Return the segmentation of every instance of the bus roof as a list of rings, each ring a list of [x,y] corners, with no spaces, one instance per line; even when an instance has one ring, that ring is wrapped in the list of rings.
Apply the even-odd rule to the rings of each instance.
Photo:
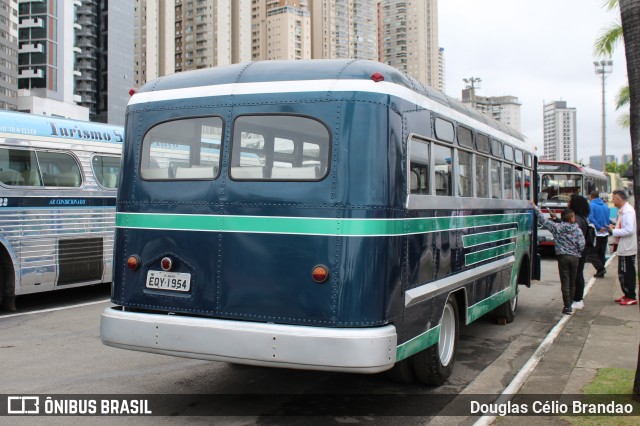
[[[583,173],[591,176],[606,177],[606,174],[598,170],[575,163],[566,161],[544,160],[539,160],[538,166],[538,170],[540,173],[545,172],[564,172]]]
[[[109,143],[122,143],[124,129],[120,126],[115,126],[99,123],[74,120],[16,112],[0,111],[0,137],[8,138],[15,137],[61,138],[75,141]]]
[[[188,96],[178,92],[188,93],[193,97],[198,97],[235,94],[247,94],[260,83],[287,82],[286,88],[281,93],[322,91],[331,92],[340,90],[359,91],[369,91],[402,96],[406,99],[416,103],[415,92],[427,99],[430,106],[443,106],[457,113],[472,120],[478,130],[487,130],[494,129],[515,139],[508,142],[516,143],[522,148],[533,151],[532,145],[526,143],[523,135],[510,127],[424,84],[391,66],[370,60],[336,59],[338,60],[276,60],[252,62],[178,73],[158,78],[140,88],[130,101],[129,105],[151,101],[170,100],[152,92],[170,91],[171,96]],[[354,79],[364,81],[370,84],[374,73],[381,73],[385,80],[376,87],[372,85],[365,86],[352,84]],[[227,86],[227,91],[219,90],[206,91],[200,90],[186,92],[182,89],[212,87]],[[331,82],[349,80],[342,90],[338,85],[310,84],[309,82],[320,83],[324,80]],[[385,85],[393,84],[408,89],[402,92],[381,89]],[[244,91],[238,89],[238,85],[245,85]],[[298,86],[294,82],[306,82]]]

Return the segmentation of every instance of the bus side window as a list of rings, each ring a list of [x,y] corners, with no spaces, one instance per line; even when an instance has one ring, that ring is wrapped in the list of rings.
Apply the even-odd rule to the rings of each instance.
[[[476,196],[482,198],[486,198],[489,196],[488,179],[488,174],[489,162],[487,157],[476,155]]]
[[[435,144],[432,144],[435,169],[435,189],[436,195],[443,196],[449,196],[453,195],[451,185],[452,173],[451,169],[452,165],[453,152],[452,148],[447,147]]]
[[[408,178],[409,182],[409,193],[414,194],[428,195],[430,193],[429,182],[429,164],[430,160],[429,151],[429,144],[428,142],[412,138],[409,143],[410,159],[410,169]]]
[[[501,182],[502,182],[500,170],[500,162],[495,159],[491,159],[491,180],[490,178],[491,186],[491,198],[502,198],[501,189]]]
[[[42,186],[38,172],[38,166],[34,151],[29,150],[7,149],[0,149],[0,183],[9,186]]]
[[[459,172],[458,177],[458,195],[464,197],[472,197],[472,175],[471,171],[472,163],[472,154],[468,152],[459,150],[458,151]]]
[[[503,190],[504,198],[509,199],[514,199],[513,188],[513,166],[510,164],[504,164],[503,167],[504,175],[503,186]]]
[[[65,153],[44,151],[39,151],[36,153],[43,176],[44,186],[67,187],[79,187],[82,183],[82,178],[79,167],[75,159],[70,155]]]

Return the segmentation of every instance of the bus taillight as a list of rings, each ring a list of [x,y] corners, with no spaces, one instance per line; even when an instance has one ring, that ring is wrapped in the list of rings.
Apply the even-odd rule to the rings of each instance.
[[[173,263],[172,259],[169,257],[163,257],[161,261],[161,267],[164,271],[168,271],[172,269]]]
[[[313,268],[312,273],[312,277],[315,282],[320,283],[321,283],[325,282],[328,278],[329,272],[327,268],[323,265],[318,265]]]
[[[140,264],[140,258],[136,255],[131,255],[127,260],[127,267],[132,271],[133,271],[137,270]]]

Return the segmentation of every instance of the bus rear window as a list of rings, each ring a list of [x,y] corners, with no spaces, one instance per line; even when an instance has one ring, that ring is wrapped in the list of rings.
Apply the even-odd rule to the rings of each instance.
[[[234,123],[230,173],[231,178],[235,180],[265,180],[292,181],[319,180],[327,174],[329,157],[330,137],[327,128],[318,121],[305,117],[277,115],[262,115],[258,116],[239,116]]]
[[[142,178],[146,180],[210,180],[216,178],[219,172],[220,152],[223,122],[219,117],[201,117],[176,120],[159,124],[148,131],[143,140],[141,168],[140,173]]]

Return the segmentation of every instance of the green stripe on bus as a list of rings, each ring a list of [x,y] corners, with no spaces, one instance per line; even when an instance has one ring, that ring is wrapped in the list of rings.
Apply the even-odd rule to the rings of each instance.
[[[506,239],[514,238],[517,234],[517,230],[513,228],[490,232],[465,235],[462,237],[463,243],[463,247],[467,248],[483,244],[490,243]]]
[[[475,252],[466,254],[465,257],[465,265],[468,266],[497,257],[514,252],[516,247],[516,243],[507,244],[491,248]]]
[[[456,216],[450,217],[394,219],[351,219],[251,216],[219,215],[150,214],[140,213],[116,213],[116,227],[123,228],[218,232],[263,233],[338,236],[396,236],[461,229],[465,228],[512,223],[517,224],[519,229],[526,229],[527,222],[531,216],[530,213],[518,213],[497,215]]]
[[[507,288],[483,300],[472,306],[469,306],[467,312],[468,324],[476,320],[492,310],[515,297],[515,285],[513,284]]]
[[[413,355],[437,343],[439,339],[440,331],[440,324],[434,327],[406,342],[398,346],[396,352],[396,362],[400,361]]]

